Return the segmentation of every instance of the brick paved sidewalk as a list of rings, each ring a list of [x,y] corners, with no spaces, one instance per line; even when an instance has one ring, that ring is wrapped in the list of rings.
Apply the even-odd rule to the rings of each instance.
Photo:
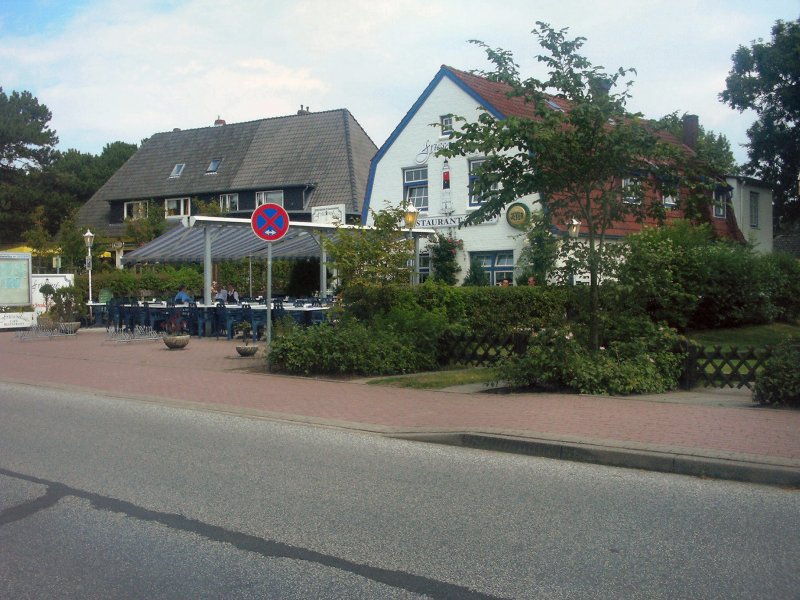
[[[19,342],[11,332],[0,332],[0,380],[70,387],[147,400],[167,401],[185,406],[395,435],[418,434],[476,434],[531,441],[562,449],[558,456],[575,455],[562,448],[586,447],[595,449],[593,456],[607,449],[636,456],[678,456],[701,460],[774,467],[796,473],[800,483],[800,411],[761,408],[747,404],[737,407],[718,406],[700,393],[633,398],[546,394],[480,394],[411,390],[344,382],[270,375],[259,371],[264,358],[242,359],[234,352],[235,341],[193,338],[186,350],[170,351],[159,341],[109,342],[103,331],[83,330],[73,337]],[[622,460],[619,464],[648,467],[642,463]]]

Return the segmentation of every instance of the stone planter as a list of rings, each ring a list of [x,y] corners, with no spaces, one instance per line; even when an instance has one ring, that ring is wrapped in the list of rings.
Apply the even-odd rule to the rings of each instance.
[[[255,355],[259,349],[257,345],[237,345],[236,349],[239,355],[243,357],[251,357]]]
[[[182,349],[186,347],[190,339],[190,335],[167,335],[162,338],[166,346],[171,350],[178,349]]]

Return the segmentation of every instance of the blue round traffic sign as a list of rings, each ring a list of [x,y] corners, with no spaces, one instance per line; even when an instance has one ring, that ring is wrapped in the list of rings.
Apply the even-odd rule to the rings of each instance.
[[[254,233],[260,238],[270,242],[279,240],[287,233],[290,223],[288,214],[282,206],[275,204],[265,204],[256,208],[251,217],[251,223]]]

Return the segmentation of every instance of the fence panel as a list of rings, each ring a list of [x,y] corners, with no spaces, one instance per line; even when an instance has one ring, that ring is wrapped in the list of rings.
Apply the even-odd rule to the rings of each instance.
[[[749,347],[742,349],[734,347],[727,349],[717,346],[710,348],[705,348],[694,344],[690,344],[681,384],[684,389],[690,389],[696,386],[701,385],[712,387],[732,387],[753,389],[757,373],[761,372],[766,361],[771,355],[771,350],[767,348],[757,348]]]

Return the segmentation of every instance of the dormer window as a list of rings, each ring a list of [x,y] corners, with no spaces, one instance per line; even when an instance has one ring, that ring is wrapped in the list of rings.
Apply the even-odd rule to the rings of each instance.
[[[179,178],[181,175],[185,167],[185,163],[177,163],[173,168],[173,169],[169,177],[172,178]]]
[[[223,159],[216,158],[211,160],[206,170],[206,174],[216,174]]]

